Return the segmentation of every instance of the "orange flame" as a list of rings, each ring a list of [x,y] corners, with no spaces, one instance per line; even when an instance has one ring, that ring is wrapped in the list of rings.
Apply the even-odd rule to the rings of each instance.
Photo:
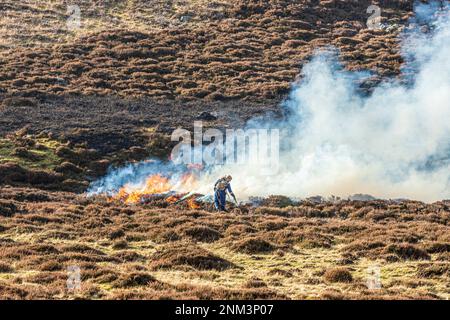
[[[126,185],[120,189],[115,198],[128,204],[140,203],[144,196],[164,193],[170,191],[171,185],[168,178],[162,176],[158,174],[148,177],[144,187],[140,189],[134,189],[134,187],[130,185]]]
[[[187,201],[188,207],[191,209],[199,209],[200,207],[200,206],[196,201],[194,197],[193,197],[188,200]]]
[[[177,200],[178,202],[178,197],[174,195],[171,196],[166,199],[166,203],[167,202],[171,204],[176,202]]]
[[[159,174],[152,175],[147,178],[144,187],[139,187],[127,184],[121,188],[113,198],[113,199],[121,201],[128,204],[134,204],[142,202],[145,198],[153,195],[162,194],[175,190],[190,190],[196,186],[197,179],[193,173],[186,173],[177,181],[173,181],[166,177]],[[169,203],[175,203],[181,196],[173,195],[165,199]],[[200,207],[196,202],[189,202],[187,203],[193,203],[188,206],[195,208]]]

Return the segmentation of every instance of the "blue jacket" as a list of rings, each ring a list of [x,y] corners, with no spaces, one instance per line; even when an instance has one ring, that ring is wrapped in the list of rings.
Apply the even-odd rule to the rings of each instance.
[[[214,187],[214,191],[220,190],[221,191],[227,191],[231,194],[233,194],[230,183],[224,178],[220,178],[215,184]]]

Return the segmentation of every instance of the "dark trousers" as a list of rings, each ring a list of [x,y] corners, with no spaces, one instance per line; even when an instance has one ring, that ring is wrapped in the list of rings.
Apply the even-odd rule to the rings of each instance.
[[[220,211],[225,211],[226,197],[226,191],[224,190],[219,190],[215,191],[214,201],[215,205],[215,208]]]

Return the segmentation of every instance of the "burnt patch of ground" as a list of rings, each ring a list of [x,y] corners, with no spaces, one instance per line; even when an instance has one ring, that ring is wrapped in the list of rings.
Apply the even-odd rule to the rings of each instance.
[[[139,161],[152,157],[167,159],[176,143],[171,141],[172,131],[178,127],[193,130],[194,119],[205,109],[216,110],[217,120],[204,122],[205,129],[213,127],[225,129],[230,126],[242,127],[245,121],[258,114],[278,108],[276,102],[266,104],[247,102],[219,102],[185,103],[172,101],[160,102],[150,99],[129,100],[120,98],[78,97],[51,97],[37,102],[35,106],[17,106],[9,104],[0,110],[0,184],[7,184],[17,186],[30,186],[53,190],[74,191],[80,193],[85,191],[91,181],[105,174],[109,168],[135,161]]]
[[[259,114],[271,111],[276,113],[278,101],[267,101],[263,104],[249,101],[231,102],[195,102],[158,101],[150,99],[125,99],[112,97],[104,98],[86,96],[66,97],[47,97],[41,101],[37,101],[35,106],[18,106],[8,103],[0,109],[0,136],[6,136],[26,127],[26,132],[30,134],[46,134],[60,141],[70,142],[69,148],[73,146],[83,146],[88,149],[96,150],[100,155],[113,154],[115,158],[124,157],[133,158],[133,151],[137,157],[137,147],[144,148],[142,157],[150,156],[167,155],[176,143],[171,143],[170,136],[173,130],[179,127],[191,130],[198,115],[206,109],[217,114],[217,120],[204,122],[204,127],[224,128],[231,125],[237,128],[241,128],[247,120]],[[78,156],[79,161],[89,160],[82,156]]]
[[[1,3],[0,38],[0,299],[394,299],[448,299],[450,201],[428,204],[415,201],[296,201],[277,195],[259,200],[259,206],[245,205],[218,216],[208,204],[191,211],[184,205],[172,206],[161,200],[133,207],[103,197],[87,198],[81,194],[95,177],[104,175],[108,168],[154,156],[166,159],[173,145],[169,138],[173,129],[180,127],[191,130],[194,120],[202,120],[206,128],[240,128],[251,118],[269,113],[276,118],[283,117],[278,105],[287,95],[293,83],[301,82],[300,70],[317,49],[335,45],[346,70],[371,70],[374,76],[359,85],[362,93],[367,94],[381,80],[399,76],[402,60],[397,36],[412,12],[412,1],[227,1],[113,1],[80,1],[85,30],[69,31],[60,24],[67,18],[66,1],[5,0]],[[367,6],[378,3],[383,9],[382,22],[390,28],[370,30],[366,27]],[[374,265],[381,267],[382,287],[376,292],[367,288],[367,269]],[[82,288],[74,292],[67,291],[67,272],[69,267],[80,267]]]

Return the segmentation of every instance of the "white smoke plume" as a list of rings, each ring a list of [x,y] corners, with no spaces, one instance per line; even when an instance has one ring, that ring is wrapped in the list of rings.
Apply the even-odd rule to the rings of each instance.
[[[414,80],[408,82],[392,79],[377,86],[369,97],[359,94],[354,80],[362,74],[343,71],[337,60],[337,54],[319,52],[314,59],[303,68],[302,82],[293,88],[289,98],[283,105],[289,118],[276,123],[266,120],[252,121],[249,126],[277,127],[284,130],[281,143],[279,171],[273,175],[262,175],[260,167],[255,163],[215,167],[202,175],[196,191],[207,194],[212,192],[212,185],[217,178],[225,174],[230,174],[234,177],[232,187],[239,198],[280,194],[293,197],[305,197],[315,195],[344,197],[357,193],[369,194],[381,198],[410,198],[429,202],[450,197],[450,20],[448,7],[420,6],[417,10],[417,22],[428,22],[431,26],[431,31],[425,34],[421,28],[410,28],[403,35],[403,54],[407,61],[406,68],[414,69]],[[92,192],[103,192],[112,188],[105,185],[105,179],[93,185]],[[120,170],[112,172],[106,179],[116,186],[118,182],[110,175],[118,175]],[[126,178],[131,182],[136,172]]]
[[[233,182],[234,188],[240,196],[280,194],[297,197],[303,197],[317,194],[326,196],[333,195],[344,197],[355,193],[366,193],[382,198],[407,198],[429,201],[450,198],[450,21],[447,6],[438,10],[433,6],[419,6],[417,20],[432,23],[432,33],[422,33],[418,27],[404,33],[404,56],[415,69],[415,80],[407,85],[394,80],[379,85],[369,97],[362,97],[357,92],[354,80],[357,74],[342,71],[335,55],[328,53],[318,54],[303,70],[303,79],[300,85],[294,88],[285,106],[290,112],[289,120],[280,124],[288,128],[288,134],[283,142],[289,148],[281,151],[280,172],[272,177],[259,175],[260,168],[252,164],[245,166],[223,167],[214,176],[229,172],[236,177]]]

